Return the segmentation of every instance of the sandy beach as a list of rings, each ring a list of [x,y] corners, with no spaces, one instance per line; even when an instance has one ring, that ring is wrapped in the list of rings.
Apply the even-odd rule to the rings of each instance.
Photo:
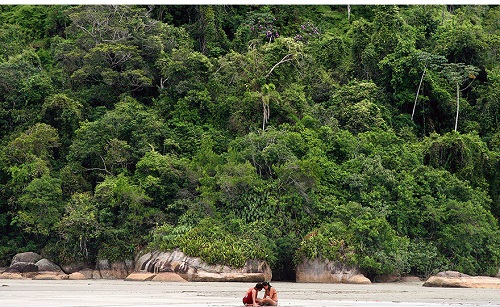
[[[241,300],[246,290],[254,284],[250,283],[218,283],[189,282],[183,283],[159,282],[140,282],[117,280],[58,280],[18,280],[2,279],[0,283],[0,307],[23,307],[34,306],[61,307],[100,306],[104,307],[135,306],[242,306]],[[310,306],[394,306],[405,307],[426,306],[430,307],[449,306],[500,306],[500,289],[431,288],[422,286],[423,282],[379,283],[367,285],[329,284],[279,282],[271,282],[279,294],[279,306],[301,307]]]

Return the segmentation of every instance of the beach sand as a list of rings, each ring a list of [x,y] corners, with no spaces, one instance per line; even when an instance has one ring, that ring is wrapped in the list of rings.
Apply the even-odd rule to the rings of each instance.
[[[195,307],[208,306],[212,307],[243,306],[241,299],[245,292],[254,283],[224,282],[187,282],[183,283],[161,282],[143,282],[116,280],[20,280],[0,279],[0,307],[27,307],[32,306],[63,307],[98,306],[106,307],[135,306],[190,306]],[[422,286],[423,282],[376,283],[368,285],[330,284],[279,282],[270,282],[279,292],[279,306],[299,307],[354,306],[429,307],[452,306],[456,307],[483,306],[500,306],[500,290],[496,289],[432,288]]]

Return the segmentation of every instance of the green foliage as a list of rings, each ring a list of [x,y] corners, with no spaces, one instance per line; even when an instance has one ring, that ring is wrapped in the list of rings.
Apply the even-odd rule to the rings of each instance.
[[[152,147],[161,148],[164,123],[155,113],[130,97],[125,97],[116,107],[94,122],[84,122],[75,132],[75,137],[69,151],[68,160],[79,163],[84,168],[95,178],[99,174],[117,174],[128,170]]]
[[[272,252],[273,242],[268,238],[259,230],[258,223],[247,224],[239,220],[226,220],[224,221],[207,218],[200,221],[196,226],[187,228],[181,226],[173,227],[168,224],[157,227],[153,232],[153,241],[150,243],[149,248],[157,248],[161,250],[169,250],[178,249],[191,256],[199,257],[204,261],[210,264],[223,264],[235,267],[241,267],[245,265],[246,260],[251,259],[265,260],[273,264],[275,257]]]
[[[464,180],[469,180],[474,186],[484,186],[488,184],[484,181],[486,174],[490,171],[492,156],[485,143],[481,140],[477,134],[460,134],[455,132],[451,132],[441,136],[434,134],[423,142],[425,155],[424,159],[426,164],[436,168],[443,168],[457,175]]]
[[[45,175],[41,177],[33,179],[23,190],[21,195],[16,202],[17,211],[12,221],[13,224],[18,226],[25,232],[29,234],[33,234],[39,239],[46,239],[54,229],[57,222],[61,218],[63,205],[62,201],[61,180]]]
[[[82,261],[89,263],[95,260],[95,246],[100,230],[100,226],[97,219],[98,213],[96,206],[93,202],[92,197],[89,193],[74,193],[70,200],[65,206],[65,212],[57,227],[61,239],[57,244],[55,252],[61,263],[68,263]]]
[[[18,251],[36,251],[64,263],[130,259],[150,242],[150,248],[177,249],[210,262],[240,266],[249,258],[268,260],[277,278],[294,279],[294,263],[305,258],[321,257],[357,265],[372,279],[381,274],[414,274],[425,277],[443,270],[459,270],[465,273],[494,275],[499,265],[500,135],[499,10],[498,6],[433,6],[355,5],[348,13],[346,6],[140,5],[5,5],[0,7],[0,233],[0,263],[6,263]]]
[[[154,150],[146,153],[137,164],[136,168],[135,175],[139,184],[154,201],[153,206],[161,209],[164,213],[168,215],[170,220],[175,221],[179,216],[183,214],[186,208],[179,206],[176,200],[182,200],[181,195],[186,195],[193,192],[194,188],[194,184],[190,181],[189,176],[192,173],[187,165],[187,161],[168,154],[162,155]]]
[[[9,144],[4,150],[5,158],[12,164],[21,164],[32,161],[33,159],[38,158],[48,161],[53,157],[53,149],[59,146],[59,138],[56,130],[52,127],[46,124],[38,123],[9,143]]]
[[[438,27],[435,40],[436,44],[436,50],[440,50],[440,53],[446,56],[451,62],[456,63],[462,62],[472,65],[477,65],[481,61],[480,57],[485,46],[485,39],[481,36],[485,34],[481,29],[481,24],[475,20],[476,16],[468,14],[467,10],[462,9],[458,9],[450,18],[445,21],[442,27]]]
[[[335,208],[334,219],[309,233],[302,241],[295,255],[295,263],[300,262],[304,259],[322,258],[357,266],[370,276],[391,273],[402,274],[408,272],[408,239],[397,235],[385,218],[371,209],[362,207],[356,203],[349,203]]]

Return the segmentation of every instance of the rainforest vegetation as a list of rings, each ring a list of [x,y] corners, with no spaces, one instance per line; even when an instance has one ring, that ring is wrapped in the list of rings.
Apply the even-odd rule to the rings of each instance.
[[[442,270],[454,270],[473,275],[495,275],[500,263],[500,6],[408,5],[313,5],[130,5],[126,6],[2,5],[0,9],[0,264],[6,266],[16,252],[35,251],[58,263],[95,263],[99,259],[132,259],[139,251],[178,249],[209,262],[241,267],[247,259],[265,259],[272,267],[274,279],[293,279],[295,265],[306,258],[322,257],[359,266],[371,278],[388,273],[427,276]]]

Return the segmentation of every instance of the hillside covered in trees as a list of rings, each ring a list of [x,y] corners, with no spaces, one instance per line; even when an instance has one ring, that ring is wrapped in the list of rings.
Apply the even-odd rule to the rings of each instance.
[[[0,256],[0,265],[6,265],[16,252],[35,251],[59,263],[95,263],[97,259],[131,259],[139,250],[176,248],[209,262],[240,266],[248,259],[263,259],[269,262],[276,279],[294,279],[294,265],[305,258],[323,257],[359,266],[370,277],[390,273],[426,276],[441,270],[454,270],[473,275],[496,275],[500,262],[500,6],[381,6],[320,5],[316,6],[197,5],[69,6],[0,5]]]

